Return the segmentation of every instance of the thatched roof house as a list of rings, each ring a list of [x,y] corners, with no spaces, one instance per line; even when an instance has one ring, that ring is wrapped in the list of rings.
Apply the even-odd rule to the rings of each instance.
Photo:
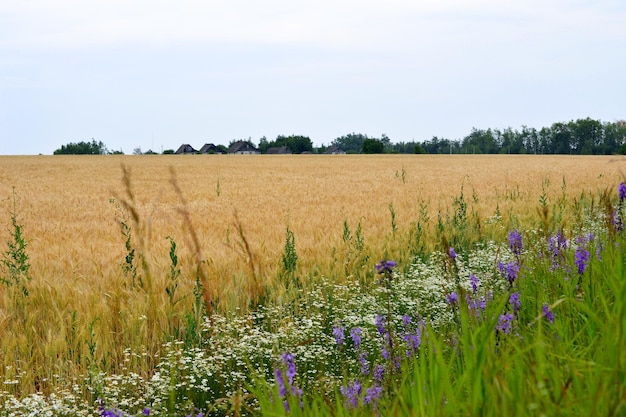
[[[269,154],[292,154],[291,150],[287,147],[285,146],[281,147],[272,147],[268,148],[266,153]]]
[[[228,150],[228,154],[260,154],[260,151],[253,145],[248,141],[237,141],[230,146]]]
[[[221,148],[211,143],[207,143],[201,148],[199,152],[202,154],[225,154],[226,152]]]
[[[193,154],[197,153],[197,152],[191,145],[187,144],[182,144],[175,153],[176,154]]]
[[[342,150],[337,146],[331,146],[323,153],[328,154],[346,154],[346,152]]]

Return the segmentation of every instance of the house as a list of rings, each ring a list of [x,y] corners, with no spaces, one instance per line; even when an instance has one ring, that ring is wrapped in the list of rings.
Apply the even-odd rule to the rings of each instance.
[[[331,146],[323,153],[328,154],[346,154],[346,152],[342,150],[337,146]]]
[[[227,153],[223,151],[223,149],[211,143],[207,143],[200,149],[199,153],[204,154],[224,154]]]
[[[230,154],[260,154],[260,152],[253,144],[248,141],[236,141],[229,147],[228,152]]]
[[[191,145],[187,144],[182,144],[175,153],[176,154],[193,154],[197,153],[197,152]]]
[[[268,148],[266,153],[269,154],[292,154],[291,150],[288,147],[284,146],[282,147],[274,147]]]

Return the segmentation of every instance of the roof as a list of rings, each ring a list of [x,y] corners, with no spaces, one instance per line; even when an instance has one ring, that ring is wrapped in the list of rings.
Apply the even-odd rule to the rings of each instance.
[[[190,145],[188,144],[182,144],[175,153],[178,154],[189,154],[198,152]]]
[[[225,152],[217,146],[211,143],[206,143],[200,150],[199,152],[203,154],[213,153],[217,153],[221,154]]]
[[[292,153],[290,149],[288,147],[284,146],[282,147],[274,147],[268,148],[266,153],[269,154],[290,154]]]
[[[228,153],[257,153],[259,152],[257,148],[253,146],[250,142],[246,141],[237,141],[230,146],[228,150]]]

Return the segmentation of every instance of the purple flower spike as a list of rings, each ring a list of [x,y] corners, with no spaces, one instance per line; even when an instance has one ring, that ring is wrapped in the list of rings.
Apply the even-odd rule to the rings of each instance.
[[[340,326],[337,326],[333,327],[333,336],[335,337],[335,341],[338,346],[340,346],[344,343],[345,337],[345,329],[344,327],[339,325]]]
[[[505,265],[499,261],[498,263],[498,267],[500,271],[507,279],[511,285],[517,279],[519,271],[519,265],[515,262],[510,262]]]
[[[625,198],[626,200],[626,184],[623,182],[619,184],[618,191],[620,201],[623,201]]]
[[[472,289],[472,293],[475,294],[476,294],[479,282],[478,278],[472,273],[471,275],[470,273],[470,282]]]
[[[361,392],[361,386],[358,381],[354,381],[351,385],[350,383],[346,386],[340,387],[340,391],[346,399],[346,405],[354,407],[352,408],[357,408],[359,403]]]
[[[585,271],[590,257],[589,251],[587,250],[583,247],[578,247],[575,254],[575,262],[577,266],[578,270],[578,273],[582,275]]]
[[[500,314],[499,320],[496,326],[496,331],[501,331],[505,334],[509,334],[511,330],[511,323],[513,319],[513,315],[509,313],[505,313],[501,315]]]
[[[520,293],[519,292],[515,292],[510,295],[509,302],[512,308],[515,315],[516,317],[521,307],[520,297]]]
[[[385,316],[377,315],[376,318],[375,324],[378,331],[381,335],[385,333],[385,330],[386,320]]]
[[[376,265],[377,272],[380,274],[391,274],[396,266],[396,262],[395,261],[387,260],[381,260],[379,264]]]
[[[355,327],[350,330],[350,336],[353,342],[355,348],[359,349],[361,342],[361,335],[362,331],[359,327]]]
[[[457,304],[458,300],[458,296],[456,292],[453,291],[453,292],[447,295],[446,296],[446,300],[448,303],[449,304],[453,306]]]
[[[378,399],[379,399],[382,392],[382,387],[375,385],[366,390],[366,392],[365,396],[363,400],[364,404],[376,404]]]
[[[542,308],[542,312],[544,317],[552,324],[554,323],[554,317],[552,311],[551,311],[548,303],[545,303]]]
[[[509,233],[509,245],[511,252],[517,256],[519,256],[521,253],[523,249],[523,242],[521,233],[517,230],[514,230]]]
[[[456,259],[457,255],[453,247],[450,247],[448,251],[448,254],[450,258],[454,260]]]

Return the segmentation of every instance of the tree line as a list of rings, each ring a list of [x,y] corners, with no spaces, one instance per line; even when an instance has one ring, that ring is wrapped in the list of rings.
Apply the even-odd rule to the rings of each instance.
[[[561,154],[594,155],[626,154],[626,121],[606,122],[587,118],[568,122],[560,122],[538,129],[522,126],[520,130],[510,128],[502,129],[473,129],[468,135],[461,139],[454,140],[435,137],[425,141],[392,142],[388,136],[383,134],[379,137],[370,137],[361,133],[352,133],[336,138],[327,146],[314,147],[310,138],[302,135],[280,136],[271,141],[264,137],[259,140],[258,149],[261,153],[267,153],[273,148],[283,148],[294,154],[309,153],[324,153],[331,149],[349,153],[381,154],[379,153],[456,154]],[[110,152],[103,143],[93,140],[89,142],[69,143],[56,150],[53,154],[93,154],[122,153],[121,151]],[[136,148],[133,153],[137,154],[142,152]],[[175,153],[170,149],[162,153]],[[255,146],[249,137],[246,141]],[[155,152],[149,150],[146,154]]]

